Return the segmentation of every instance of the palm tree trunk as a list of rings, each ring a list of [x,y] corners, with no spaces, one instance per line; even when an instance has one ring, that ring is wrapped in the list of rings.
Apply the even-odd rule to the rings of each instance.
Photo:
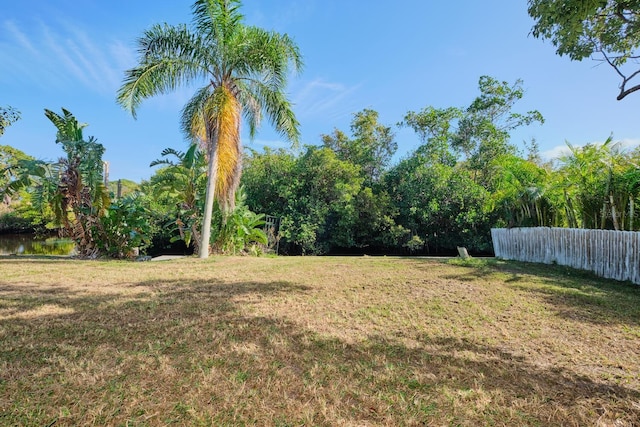
[[[209,254],[209,244],[211,233],[211,227],[213,206],[214,202],[217,177],[217,132],[207,132],[209,137],[208,167],[208,172],[206,193],[205,198],[205,202],[202,231],[200,246],[199,258],[204,259],[208,258]]]
[[[615,207],[614,199],[612,194],[610,194],[609,197],[611,208],[612,221],[613,221],[614,228],[617,232],[620,228],[619,227],[617,216],[617,213]]]
[[[634,211],[634,199],[632,194],[630,194],[629,197],[629,231],[633,231]]]

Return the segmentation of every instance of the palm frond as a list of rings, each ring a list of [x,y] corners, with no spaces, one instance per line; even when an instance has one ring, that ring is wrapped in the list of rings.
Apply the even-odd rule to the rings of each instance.
[[[161,156],[165,157],[168,156],[173,156],[177,158],[181,162],[185,155],[185,154],[180,151],[176,150],[172,148],[166,148],[161,152]],[[150,163],[150,168],[158,165],[163,165],[174,166],[177,164],[169,159],[166,158],[162,159],[156,159]]]
[[[255,138],[256,133],[262,122],[262,104],[245,81],[239,80],[235,82],[237,91],[237,99],[243,107],[242,110],[243,116],[248,127],[249,132],[249,136],[251,139]]]
[[[243,27],[235,33],[232,44],[233,48],[228,48],[226,61],[234,72],[236,76],[260,81],[269,86],[274,90],[284,90],[290,73],[302,71],[303,65],[302,57],[296,44],[288,35],[253,27]]]
[[[200,144],[201,148],[205,148],[207,139],[206,132],[205,118],[203,112],[207,110],[206,104],[211,101],[213,94],[212,87],[209,85],[200,88],[183,108],[181,114],[181,129],[184,135],[193,143]]]
[[[182,157],[182,163],[185,167],[190,169],[197,165],[202,159],[201,153],[197,144],[191,144],[189,148],[186,152]]]
[[[137,108],[144,99],[173,91],[180,86],[205,77],[210,73],[208,67],[208,53],[198,37],[190,33],[185,25],[174,27],[166,25],[157,25],[146,31],[138,41],[139,49],[139,65],[126,71],[124,81],[117,95],[117,101],[135,117]]]
[[[244,17],[240,12],[240,0],[196,0],[192,7],[194,25],[198,33],[203,35],[212,47],[216,48],[215,54],[220,55],[223,51],[225,46],[241,24]]]
[[[291,105],[285,94],[281,91],[274,91],[269,87],[259,82],[254,81],[250,83],[251,92],[260,103],[267,117],[277,132],[288,139],[296,146],[299,142],[299,123],[296,118]]]

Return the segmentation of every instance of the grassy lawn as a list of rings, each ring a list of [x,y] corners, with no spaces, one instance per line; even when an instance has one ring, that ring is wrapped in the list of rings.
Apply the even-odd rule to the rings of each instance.
[[[446,260],[373,257],[212,258],[206,261],[191,259],[143,263],[80,261],[48,258],[0,257],[0,425],[57,426],[96,425],[149,426],[163,425],[354,426],[474,426],[497,425],[640,426],[640,287],[609,281],[561,267],[541,266],[490,260],[457,265]]]

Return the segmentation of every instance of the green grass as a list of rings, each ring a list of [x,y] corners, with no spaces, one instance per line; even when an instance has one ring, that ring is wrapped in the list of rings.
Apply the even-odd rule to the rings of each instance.
[[[631,426],[640,424],[640,287],[599,279],[589,274],[565,268],[498,261],[493,259],[445,260],[380,257],[213,258],[207,260],[185,259],[155,263],[90,262],[40,257],[2,257],[0,267],[0,425],[194,425],[338,426],[381,425],[604,425]]]

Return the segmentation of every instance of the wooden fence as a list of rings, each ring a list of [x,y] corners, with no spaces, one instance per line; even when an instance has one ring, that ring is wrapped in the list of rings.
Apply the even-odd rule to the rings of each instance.
[[[640,284],[640,232],[536,227],[531,228],[493,229],[491,231],[495,256],[503,259],[550,264],[554,263],[579,269],[588,270],[602,277],[623,281],[628,280],[636,284]]]

